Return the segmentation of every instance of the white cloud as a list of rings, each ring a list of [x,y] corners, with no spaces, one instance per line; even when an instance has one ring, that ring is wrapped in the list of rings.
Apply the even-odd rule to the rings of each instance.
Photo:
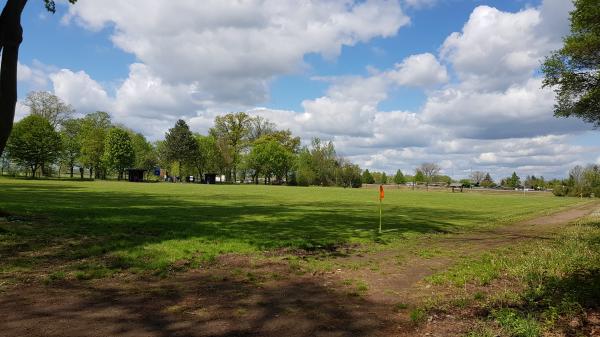
[[[449,79],[446,67],[439,63],[435,56],[429,53],[413,55],[406,58],[400,63],[396,65],[396,69],[388,73],[389,78],[397,84],[401,85],[423,87],[431,87],[435,85],[446,83]]]
[[[107,93],[101,85],[91,78],[88,74],[83,71],[74,72],[67,69],[61,69],[61,70],[49,76],[53,84],[54,93],[68,103],[74,106],[79,112],[86,113],[100,110],[111,111],[113,107]]]
[[[431,95],[423,108],[423,118],[428,122],[439,126],[452,128],[456,136],[484,139],[495,139],[519,137],[530,137],[547,134],[561,134],[589,129],[583,122],[575,119],[556,119],[553,115],[554,94],[552,90],[541,88],[541,79],[531,78],[526,83],[513,85],[505,90],[492,92],[466,89],[459,86],[447,88]]]
[[[527,81],[538,67],[544,56],[557,47],[560,37],[552,35],[546,30],[541,30],[542,25],[547,23],[548,19],[543,16],[544,12],[537,8],[528,8],[515,13],[503,12],[495,8],[484,6],[475,8],[461,32],[452,33],[445,41],[441,49],[441,56],[451,64],[461,80],[464,87],[481,90],[502,90],[515,83]],[[561,14],[566,17],[568,12]],[[565,21],[552,18],[560,22]]]
[[[109,25],[114,25],[113,41],[117,47],[133,54],[155,75],[168,84],[194,84],[197,90],[217,102],[237,103],[246,106],[264,102],[268,97],[268,84],[275,76],[298,71],[303,65],[303,57],[309,53],[317,53],[331,59],[340,54],[342,46],[350,46],[378,37],[390,37],[410,21],[403,13],[397,1],[387,0],[350,1],[344,0],[325,1],[259,0],[226,3],[220,0],[204,1],[201,6],[194,0],[164,1],[130,1],[108,0],[103,1],[80,1],[70,8],[65,21],[73,20],[91,29],[98,30]]]
[[[17,65],[17,79],[18,81],[26,84],[30,90],[44,90],[49,84],[47,70],[40,62],[34,61],[34,63],[30,66],[23,64],[19,62]]]

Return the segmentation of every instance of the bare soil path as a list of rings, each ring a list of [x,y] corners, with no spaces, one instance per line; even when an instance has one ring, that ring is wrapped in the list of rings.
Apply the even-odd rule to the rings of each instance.
[[[359,266],[355,268],[339,268],[332,272],[306,273],[300,274],[284,261],[263,260],[256,262],[243,257],[225,256],[214,266],[207,269],[188,271],[163,279],[152,277],[144,278],[128,275],[92,281],[67,281],[50,285],[34,284],[23,285],[0,294],[0,336],[416,336],[426,333],[413,327],[407,317],[394,311],[393,305],[399,303],[412,303],[427,294],[428,289],[420,281],[426,276],[449,267],[461,257],[475,255],[492,248],[533,239],[544,239],[567,223],[590,213],[599,208],[599,203],[591,203],[551,215],[496,228],[469,233],[435,236],[423,240],[407,251],[382,251],[335,258],[338,265]],[[366,283],[362,293],[357,293],[355,279]],[[449,327],[446,335],[454,335]]]

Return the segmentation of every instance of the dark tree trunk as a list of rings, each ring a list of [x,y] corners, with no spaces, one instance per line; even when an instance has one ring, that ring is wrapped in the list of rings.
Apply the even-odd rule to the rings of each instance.
[[[70,165],[70,178],[73,179],[74,173],[74,165]]]
[[[22,41],[21,14],[28,0],[8,0],[0,16],[0,46],[2,49],[2,59],[0,71],[0,155],[2,154],[12,129],[14,119],[17,96],[17,68],[19,47]]]

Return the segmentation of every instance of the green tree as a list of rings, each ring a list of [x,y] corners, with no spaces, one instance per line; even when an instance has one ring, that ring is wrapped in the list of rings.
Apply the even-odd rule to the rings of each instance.
[[[228,165],[225,167],[227,180],[231,181],[233,178],[233,182],[237,181],[237,167],[240,163],[242,150],[246,148],[248,144],[248,139],[251,128],[251,117],[243,111],[236,113],[230,113],[223,116],[218,116],[215,118],[214,127],[210,130],[210,134],[216,138],[223,158],[223,163]]]
[[[296,171],[295,175],[296,177],[296,181],[299,186],[308,186],[314,184],[317,179],[316,174],[313,168],[312,161],[312,157],[309,148],[305,147],[300,150],[298,155],[296,159]]]
[[[138,133],[128,130],[131,141],[135,155],[135,160],[133,165],[135,168],[139,168],[147,170],[147,172],[151,172],[158,164],[158,160],[156,151],[153,145],[149,142],[146,139],[142,134]]]
[[[414,182],[418,183],[422,183],[426,182],[426,178],[424,173],[419,169],[417,169],[415,173],[414,180]]]
[[[46,119],[37,115],[30,115],[19,122],[15,124],[12,134],[7,145],[7,150],[9,155],[12,160],[30,169],[33,177],[38,169],[45,163],[50,163],[57,159],[60,154],[61,146],[61,140],[60,136]]]
[[[186,122],[182,120],[178,120],[173,128],[169,129],[165,136],[165,141],[166,159],[170,162],[177,162],[178,166],[178,174],[181,175],[181,169],[182,165],[192,165],[198,154],[198,145]]]
[[[349,187],[353,188],[357,188],[362,186],[362,181],[361,170],[359,166],[348,161],[344,159],[340,159],[340,165],[338,169],[339,183],[337,184],[345,188]]]
[[[495,184],[489,173],[486,173],[482,181],[481,179],[480,185],[483,187],[489,188],[494,186]]]
[[[20,45],[23,39],[23,29],[21,25],[21,15],[28,0],[7,0],[0,16],[0,25],[1,29],[0,40],[0,49],[2,49],[2,59],[0,71],[0,156],[5,147],[13,126],[17,97],[17,76],[18,54]],[[47,10],[54,13],[55,9],[55,4],[54,0],[43,0]],[[72,4],[77,0],[67,0]]]
[[[337,164],[337,159],[335,149],[333,143],[330,141],[324,143],[318,138],[313,138],[310,151],[312,168],[316,175],[316,179],[315,184],[322,186],[329,186],[335,184],[335,171]]]
[[[502,185],[512,188],[516,188],[520,186],[520,177],[515,173],[517,172],[513,172],[512,175],[504,180],[505,183]]]
[[[198,173],[202,177],[206,173],[213,173],[217,172],[221,158],[217,141],[214,136],[210,135],[205,136],[197,134],[195,138],[198,145],[198,151],[197,155],[195,159],[195,163]]]
[[[258,183],[258,177],[261,173],[265,178],[265,185],[269,182],[274,175],[278,183],[282,183],[284,178],[286,178],[293,164],[293,154],[284,146],[275,140],[262,137],[256,141],[246,159],[248,168],[250,168],[253,172],[253,179],[255,183]]]
[[[381,177],[380,183],[383,184],[387,184],[388,180],[388,178],[385,172],[382,172]]]
[[[365,184],[374,184],[375,182],[375,180],[373,176],[369,171],[367,168],[363,173],[362,176],[362,183]]]
[[[126,130],[117,127],[113,127],[108,132],[105,143],[105,148],[103,156],[103,160],[109,169],[115,170],[118,174],[118,181],[123,178],[125,168],[130,167],[135,163],[135,154],[130,135]]]
[[[473,179],[461,179],[460,182],[461,183],[463,187],[467,187],[467,188],[471,187],[471,185],[475,184],[473,183]]]
[[[571,33],[565,38],[563,47],[547,58],[542,66],[542,70],[545,76],[543,83],[544,87],[555,87],[557,98],[554,111],[555,116],[562,117],[576,117],[600,127],[600,6],[597,0],[574,0],[575,9],[570,13]]]
[[[104,152],[106,136],[111,125],[110,117],[108,113],[100,111],[86,115],[82,120],[81,125],[81,155],[79,160],[81,164],[89,169],[89,175],[92,179],[94,172],[96,178],[101,178],[104,173],[102,159]]]
[[[74,172],[74,167],[81,154],[82,144],[82,119],[70,119],[61,122],[62,124],[60,134],[62,144],[61,161],[69,167],[70,178],[73,178]]]
[[[398,169],[394,177],[394,183],[400,185],[400,184],[404,184],[406,183],[406,179],[404,175],[400,169]]]

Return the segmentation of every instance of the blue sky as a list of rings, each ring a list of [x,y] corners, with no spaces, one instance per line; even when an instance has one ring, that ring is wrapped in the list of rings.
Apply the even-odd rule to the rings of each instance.
[[[578,120],[558,120],[552,117],[553,93],[540,88],[539,64],[550,51],[560,47],[561,37],[568,32],[569,0],[521,1],[430,0],[301,1],[250,0],[245,2],[207,1],[201,9],[194,1],[182,0],[173,5],[163,1],[80,0],[75,6],[60,5],[56,14],[45,13],[41,3],[29,2],[23,20],[25,38],[20,51],[20,98],[31,90],[51,90],[83,114],[97,110],[108,110],[115,121],[146,135],[149,139],[158,140],[179,117],[185,119],[196,132],[206,132],[216,115],[232,111],[246,111],[266,117],[301,136],[306,143],[312,136],[333,140],[339,153],[367,168],[392,172],[399,168],[410,173],[419,163],[432,161],[441,165],[445,173],[460,178],[472,170],[490,171],[497,178],[515,171],[522,175],[564,176],[572,165],[598,161],[597,132]],[[26,115],[27,109],[19,104],[18,117]]]

